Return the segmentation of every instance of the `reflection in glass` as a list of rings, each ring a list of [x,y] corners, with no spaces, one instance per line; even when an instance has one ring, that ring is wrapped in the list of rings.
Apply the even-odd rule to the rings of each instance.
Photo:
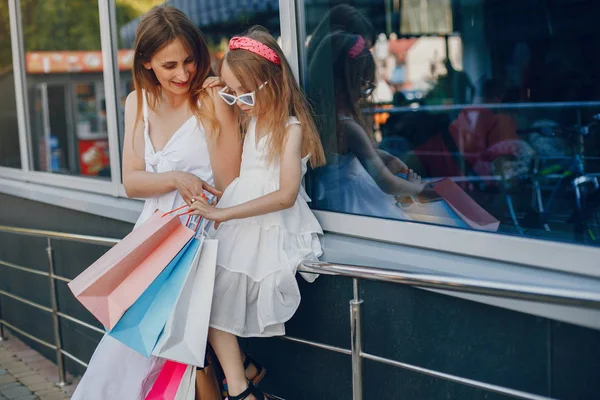
[[[336,204],[339,211],[350,213],[405,219],[405,213],[395,206],[397,196],[409,196],[419,194],[423,189],[419,179],[407,174],[411,174],[400,160],[376,148],[370,135],[369,120],[361,110],[366,100],[372,93],[375,86],[375,62],[367,46],[367,41],[361,36],[341,31],[337,31],[324,37],[317,46],[309,65],[309,94],[312,99],[321,131],[321,138],[329,163],[317,172],[319,179],[317,201],[321,203],[331,202]],[[323,62],[327,66],[332,66],[330,74],[323,73]],[[395,176],[402,173],[406,174],[406,179]]]
[[[305,2],[307,42],[304,83],[319,120],[322,138],[328,149],[328,166],[314,172],[309,183],[315,208],[392,219],[401,219],[547,239],[598,245],[600,241],[600,181],[600,58],[596,50],[600,44],[600,33],[592,16],[600,13],[600,3],[574,2],[548,2],[546,12],[540,12],[537,1],[503,2],[480,0],[456,2],[422,0],[370,2],[349,1],[330,7],[326,15],[316,4]],[[370,51],[361,64],[349,56],[345,38],[363,37]],[[397,182],[411,177],[408,169],[429,185],[419,194],[402,188]],[[363,96],[370,83],[375,87],[370,96]]]
[[[110,178],[110,171],[103,75],[103,63],[101,51],[98,5],[96,0],[71,0],[67,2],[38,2],[24,1],[20,2],[24,36],[25,62],[28,91],[33,166],[35,170],[55,173]]]
[[[15,91],[11,42],[10,28],[8,10],[8,1],[0,0],[0,93],[3,93],[0,97],[0,166],[4,167],[21,168],[20,148],[15,95]]]

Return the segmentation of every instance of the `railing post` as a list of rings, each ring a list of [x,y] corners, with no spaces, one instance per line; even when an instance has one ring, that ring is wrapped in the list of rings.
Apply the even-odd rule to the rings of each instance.
[[[353,400],[363,400],[362,364],[362,327],[361,310],[363,302],[360,298],[359,292],[358,279],[353,277],[353,286],[354,298],[350,302],[351,343],[352,365],[352,382]]]
[[[62,351],[62,339],[60,325],[60,320],[58,314],[57,290],[56,286],[54,266],[54,257],[51,239],[47,238],[47,251],[49,266],[49,270],[50,296],[52,312],[53,326],[54,335],[56,350],[56,355],[59,381],[56,385],[63,387],[67,385],[64,358]]]
[[[5,333],[4,330],[4,326],[3,322],[0,322],[0,342],[1,342],[6,339]],[[0,321],[3,321],[2,306],[2,300],[0,297]]]

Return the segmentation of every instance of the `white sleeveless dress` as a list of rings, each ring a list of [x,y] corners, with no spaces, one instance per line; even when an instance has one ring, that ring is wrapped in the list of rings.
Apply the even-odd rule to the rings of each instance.
[[[318,235],[324,233],[306,202],[310,201],[302,185],[295,204],[289,209],[249,218],[228,221],[221,224],[217,230],[211,229],[209,235],[219,240],[216,277],[210,322],[211,327],[243,337],[265,337],[285,334],[284,323],[292,317],[300,303],[300,294],[295,274],[300,262],[306,259],[316,261],[322,252]],[[277,161],[268,164],[266,157],[267,143],[265,136],[256,144],[256,119],[252,119],[244,141],[240,176],[228,186],[217,206],[223,208],[234,206],[263,196],[279,189],[280,165]],[[302,158],[302,175],[306,174],[308,157]],[[316,275],[306,274],[305,279],[313,282]],[[290,118],[288,124],[300,124],[296,118]]]
[[[157,377],[165,360],[154,357],[147,358],[109,336],[105,335],[94,352],[88,368],[73,395],[72,400],[144,400]],[[143,107],[144,133],[146,171],[156,173],[172,171],[182,171],[192,173],[208,183],[213,185],[213,178],[205,132],[200,122],[194,116],[187,120],[173,135],[162,150],[156,151],[150,139],[148,118],[149,114],[146,99],[143,95]],[[137,222],[136,227],[147,220],[156,210],[169,211],[185,204],[178,192],[174,191],[155,197],[146,199],[143,210]]]
[[[407,214],[396,205],[397,201],[395,196],[385,193],[361,163],[354,153],[350,152],[345,154],[332,153],[327,155],[327,165],[318,169],[316,173],[318,177],[316,198],[320,205],[331,211],[359,215],[378,217],[389,219],[410,220]],[[339,121],[351,121],[356,124],[354,120],[347,116],[338,116]]]
[[[318,180],[316,198],[320,205],[331,211],[351,214],[402,220],[410,220],[406,213],[396,206],[397,201],[395,197],[382,191],[373,178],[364,167],[354,153],[340,154],[327,154],[328,164],[317,171]]]

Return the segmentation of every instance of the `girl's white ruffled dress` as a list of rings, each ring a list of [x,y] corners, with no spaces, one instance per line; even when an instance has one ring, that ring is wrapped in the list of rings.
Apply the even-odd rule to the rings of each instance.
[[[216,278],[210,323],[211,327],[243,337],[266,337],[285,334],[284,323],[292,317],[300,304],[300,294],[295,275],[299,264],[305,259],[317,261],[322,252],[318,235],[322,233],[322,228],[306,203],[310,200],[301,185],[300,192],[293,207],[280,211],[254,217],[223,222],[217,230],[211,229],[209,235],[219,240]],[[266,136],[256,141],[256,119],[252,119],[244,141],[240,176],[228,186],[217,206],[223,208],[234,206],[263,196],[279,189],[280,165],[277,160],[269,163],[266,156],[267,151]],[[306,173],[308,156],[302,159],[302,177]],[[302,274],[311,283],[317,276],[312,274]],[[292,116],[287,125],[300,123]]]

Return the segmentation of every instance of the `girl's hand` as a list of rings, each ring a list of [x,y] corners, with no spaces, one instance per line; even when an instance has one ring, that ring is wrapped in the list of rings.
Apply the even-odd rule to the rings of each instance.
[[[211,77],[207,77],[203,83],[202,88],[203,89],[211,88],[219,86],[224,86],[224,83],[219,76],[212,76]]]
[[[194,196],[201,196],[206,191],[216,196],[220,196],[223,194],[212,186],[208,184],[194,174],[181,171],[172,171],[173,178],[175,187],[187,205],[191,205]]]
[[[411,169],[408,170],[407,179],[408,181],[418,186],[419,188],[417,193],[422,193],[430,185],[426,184],[421,181],[421,176],[416,173]]]
[[[411,169],[408,170],[407,179],[408,181],[415,184],[421,184],[421,177]]]
[[[192,198],[192,202],[190,206],[190,214],[194,215],[198,215],[203,217],[208,220],[215,221],[215,229],[217,228],[219,223],[229,220],[227,209],[223,209],[217,208],[213,205],[209,204],[205,196],[197,196]]]

